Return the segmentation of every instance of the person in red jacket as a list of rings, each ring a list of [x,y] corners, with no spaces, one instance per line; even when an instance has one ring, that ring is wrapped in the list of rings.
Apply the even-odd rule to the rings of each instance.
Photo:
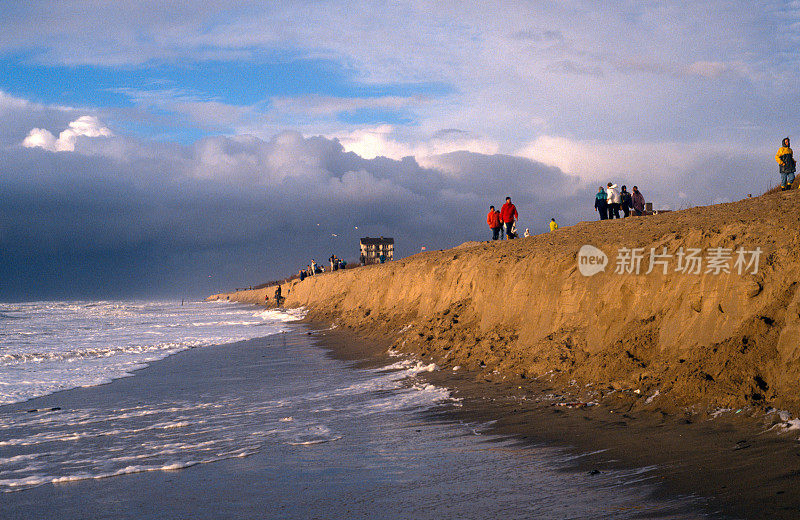
[[[487,223],[492,232],[492,240],[497,240],[500,238],[502,226],[500,219],[500,214],[496,211],[494,206],[492,205],[489,209],[487,216]]]
[[[502,221],[506,229],[506,235],[509,240],[515,237],[512,231],[514,223],[518,217],[517,209],[511,201],[511,197],[506,197],[506,202],[502,207],[500,212]]]

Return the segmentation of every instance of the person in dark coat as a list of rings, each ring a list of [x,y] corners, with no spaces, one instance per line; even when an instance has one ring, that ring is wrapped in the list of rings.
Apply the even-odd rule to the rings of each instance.
[[[645,206],[645,199],[642,193],[639,191],[638,186],[633,186],[632,201],[632,206],[634,211],[634,215],[638,216],[642,216],[644,214]]]
[[[624,184],[621,189],[620,195],[621,201],[621,208],[624,214],[624,217],[629,217],[632,206],[632,198],[631,194],[627,190],[626,186]]]
[[[595,198],[595,203],[594,207],[599,214],[600,219],[604,220],[608,218],[607,208],[608,210],[607,201],[607,194],[604,188],[600,186]]]

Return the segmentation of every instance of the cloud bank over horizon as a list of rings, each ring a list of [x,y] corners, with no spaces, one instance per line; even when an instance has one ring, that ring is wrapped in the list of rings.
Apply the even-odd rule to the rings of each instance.
[[[420,165],[414,157],[367,159],[346,150],[338,140],[286,131],[265,141],[253,136],[207,137],[189,146],[140,141],[94,130],[75,137],[69,150],[44,144],[32,146],[29,133],[24,144],[0,150],[0,160],[6,167],[0,185],[5,204],[0,208],[3,296],[20,297],[30,292],[56,297],[102,294],[125,286],[132,295],[208,291],[284,277],[315,258],[322,260],[332,252],[352,261],[357,258],[358,239],[363,236],[395,236],[400,257],[426,249],[451,247],[467,240],[485,239],[483,218],[489,203],[499,204],[506,193],[511,193],[522,211],[522,225],[543,229],[550,217],[578,203],[579,181],[555,168],[522,157],[456,152],[427,157],[436,167]],[[523,213],[526,207],[537,208],[537,215]],[[106,128],[94,118],[91,127]],[[91,121],[85,115],[75,121]]]

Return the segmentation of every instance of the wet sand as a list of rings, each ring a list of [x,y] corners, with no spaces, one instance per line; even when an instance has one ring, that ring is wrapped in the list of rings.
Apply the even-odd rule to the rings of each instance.
[[[753,519],[800,519],[800,431],[783,432],[767,431],[771,426],[770,419],[757,410],[726,413],[714,418],[679,408],[650,411],[636,410],[629,398],[621,393],[617,405],[583,406],[567,395],[540,381],[523,386],[481,379],[479,372],[440,370],[426,375],[430,383],[451,388],[455,397],[462,399],[463,407],[446,412],[446,419],[470,422],[494,422],[492,431],[535,445],[545,444],[569,448],[580,456],[575,460],[585,472],[607,471],[613,469],[657,466],[660,493],[664,496],[691,495],[702,497],[707,503],[706,511],[714,517]],[[347,334],[334,331],[319,331],[334,356],[346,359],[365,357],[365,363],[381,362],[383,346],[377,337],[369,341],[352,342]]]

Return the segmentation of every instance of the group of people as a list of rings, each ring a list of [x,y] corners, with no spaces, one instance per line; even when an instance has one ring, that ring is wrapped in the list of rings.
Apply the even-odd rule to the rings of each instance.
[[[631,215],[640,216],[645,214],[645,198],[637,186],[633,186],[631,193],[624,184],[621,188],[609,181],[606,187],[600,186],[596,194],[594,206],[601,220],[629,217]],[[510,197],[506,197],[506,201],[500,210],[496,210],[494,205],[490,206],[486,221],[491,231],[491,240],[512,239],[517,237],[516,223],[518,218],[518,212]],[[781,145],[775,157],[781,178],[780,190],[784,191],[792,188],[795,179],[796,165],[790,145],[790,137],[782,139]],[[554,218],[550,221],[550,232],[554,231],[559,228]],[[529,236],[530,232],[526,228],[524,236]]]
[[[491,231],[491,240],[513,239],[518,237],[516,226],[518,216],[518,212],[510,197],[506,197],[506,201],[500,210],[496,210],[492,204],[487,215],[487,224]],[[558,225],[553,217],[549,224],[551,232],[558,229]],[[523,237],[530,237],[530,230],[526,227]]]
[[[325,267],[320,266],[313,258],[310,264],[304,269],[299,270],[298,274],[301,281],[308,277],[323,273],[325,272]],[[347,265],[346,261],[339,258],[334,253],[329,257],[330,271],[336,271],[340,269],[345,269]]]
[[[312,259],[311,265],[307,265],[305,269],[300,269],[298,273],[299,277],[301,281],[308,277],[324,272],[324,268],[320,266]]]
[[[594,208],[599,214],[601,220],[621,218],[620,211],[621,209],[625,217],[631,216],[631,210],[633,214],[639,216],[643,215],[645,210],[645,200],[643,195],[639,190],[637,186],[633,186],[633,192],[628,192],[627,188],[624,184],[620,190],[616,184],[609,182],[606,188],[600,186],[595,198]]]
[[[347,262],[339,258],[333,253],[328,259],[330,264],[331,271],[336,271],[340,269],[346,269]]]
[[[487,215],[487,223],[491,231],[491,240],[497,240],[505,238],[512,239],[517,237],[516,222],[518,218],[518,212],[510,197],[506,197],[506,201],[499,211],[492,204]]]

